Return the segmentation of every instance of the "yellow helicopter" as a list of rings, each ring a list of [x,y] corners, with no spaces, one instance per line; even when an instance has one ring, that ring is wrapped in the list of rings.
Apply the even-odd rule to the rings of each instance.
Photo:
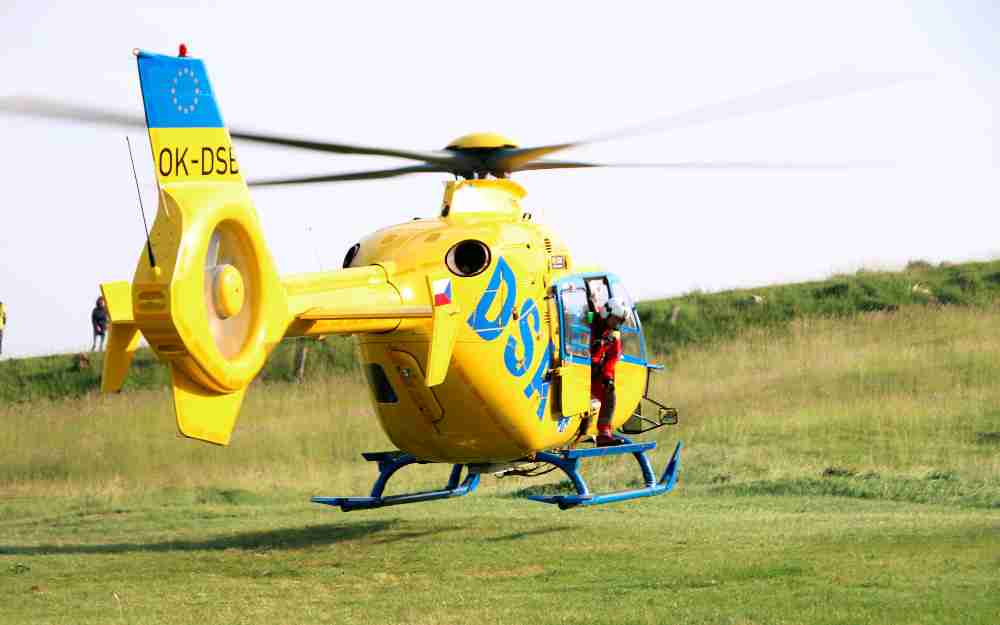
[[[574,485],[575,494],[531,496],[564,509],[663,494],[674,488],[680,465],[680,442],[660,476],[655,475],[647,455],[656,442],[626,443],[612,447],[576,447],[594,432],[596,410],[590,395],[591,316],[612,296],[627,302],[627,317],[620,328],[624,354],[616,372],[617,403],[611,424],[627,435],[678,422],[676,412],[648,396],[650,375],[660,367],[651,362],[634,304],[622,281],[612,273],[581,267],[564,243],[520,206],[526,191],[508,176],[517,171],[603,166],[590,162],[548,160],[545,156],[586,142],[523,148],[497,133],[460,136],[443,150],[422,152],[322,142],[227,130],[202,60],[187,57],[183,45],[177,57],[135,50],[159,196],[158,210],[132,281],[101,284],[112,322],[102,382],[104,392],[120,390],[141,335],[170,368],[177,424],[182,435],[225,446],[229,442],[245,393],[275,346],[284,338],[355,335],[380,424],[398,451],[362,454],[378,464],[379,476],[368,497],[317,497],[312,500],[350,511],[460,496],[475,490],[483,473],[531,474],[529,467],[547,463],[562,470]],[[378,155],[415,160],[421,164],[391,169],[252,182],[254,186],[374,179],[429,172],[451,173],[438,214],[381,229],[348,250],[342,270],[278,277],[230,138],[336,153]],[[643,475],[643,487],[602,494],[591,493],[579,470],[583,459],[632,453]],[[385,483],[402,467],[425,463],[452,463],[450,482],[440,490],[384,496]],[[127,124],[132,118],[20,99],[3,103],[4,111]],[[644,399],[656,409],[656,418],[643,417],[639,408]]]

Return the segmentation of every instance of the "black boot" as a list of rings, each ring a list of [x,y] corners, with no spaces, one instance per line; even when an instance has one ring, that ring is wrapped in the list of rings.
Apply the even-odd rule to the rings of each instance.
[[[596,447],[602,447],[617,446],[625,443],[625,441],[610,434],[603,433],[599,433],[596,439]]]

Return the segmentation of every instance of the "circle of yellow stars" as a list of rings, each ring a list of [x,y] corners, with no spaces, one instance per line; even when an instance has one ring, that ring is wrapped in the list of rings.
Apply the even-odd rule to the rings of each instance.
[[[200,82],[194,72],[189,67],[185,67],[178,70],[177,75],[173,78],[170,90],[173,105],[176,106],[178,112],[185,114],[189,114],[194,111],[199,101],[199,97],[201,93]],[[193,99],[189,102],[185,102],[180,99],[179,89],[184,83],[180,81],[191,82],[187,84],[193,85]]]

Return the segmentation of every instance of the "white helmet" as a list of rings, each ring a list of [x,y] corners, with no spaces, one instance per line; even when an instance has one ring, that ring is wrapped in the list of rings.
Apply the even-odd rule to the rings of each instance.
[[[603,319],[607,319],[612,316],[624,321],[627,317],[628,309],[624,300],[618,297],[610,297],[599,310],[600,317]]]

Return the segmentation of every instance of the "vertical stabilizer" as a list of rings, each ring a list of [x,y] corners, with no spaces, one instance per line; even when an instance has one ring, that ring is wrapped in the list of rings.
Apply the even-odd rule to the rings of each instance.
[[[243,183],[242,176],[204,64],[200,59],[167,56],[140,51],[137,55],[140,80],[156,176],[161,185],[190,181],[223,181]]]
[[[171,367],[175,410],[179,429],[185,436],[227,445],[247,388],[259,372],[274,346],[280,341],[290,321],[287,298],[266,245],[203,61],[185,56],[173,57],[139,51],[136,55],[155,172],[160,191],[158,212],[149,235],[154,254],[140,256],[131,288],[114,286],[116,294],[130,293],[133,325],[117,323],[112,309],[112,342],[118,355],[109,359],[106,387],[120,387],[135,337],[128,334],[130,328],[139,329],[157,355]],[[118,341],[127,347],[119,351]]]

